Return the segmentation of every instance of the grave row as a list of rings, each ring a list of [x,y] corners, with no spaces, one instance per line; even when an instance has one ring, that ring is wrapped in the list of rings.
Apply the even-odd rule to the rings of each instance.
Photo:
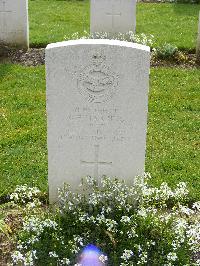
[[[90,31],[95,37],[95,33],[107,32],[108,38],[112,38],[115,34],[121,33],[125,34],[130,31],[135,32],[136,24],[136,0],[90,0]],[[0,0],[0,43],[12,45],[16,45],[23,48],[29,48],[29,31],[28,8],[28,0]],[[200,25],[199,27],[197,41],[197,47],[196,49],[197,57],[200,58]],[[199,25],[200,23],[200,14],[199,16]]]
[[[99,184],[103,175],[125,179],[127,183],[134,183],[134,176],[142,176],[144,172],[148,105],[148,97],[150,62],[150,47],[123,41],[88,39],[49,44],[46,49],[46,60],[47,107],[48,165],[49,193],[51,203],[57,202],[57,189],[62,186],[64,182],[69,183],[74,191],[78,186],[82,177],[89,175],[95,178]],[[136,0],[91,0],[91,32],[107,32],[110,37],[120,32],[125,33],[129,31],[135,31],[136,17]],[[6,43],[17,44],[28,48],[28,9],[27,0],[0,0],[0,40]]]
[[[20,47],[27,48],[29,47],[29,36],[28,15],[28,1],[26,0],[0,0],[0,43],[12,45],[16,45]]]
[[[130,31],[135,32],[136,16],[136,0],[91,0],[91,23],[90,27],[91,29],[91,33],[95,35],[96,32],[107,32],[110,37],[120,32],[122,33],[126,33]],[[16,45],[21,47],[28,48],[29,46],[29,39],[28,6],[28,0],[0,0],[0,42],[7,44]]]

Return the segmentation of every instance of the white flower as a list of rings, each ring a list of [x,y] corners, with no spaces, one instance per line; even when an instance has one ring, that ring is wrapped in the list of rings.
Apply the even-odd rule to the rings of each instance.
[[[188,225],[187,221],[183,218],[180,218],[176,219],[173,225],[173,229],[175,234],[176,234],[176,239],[173,241],[177,241],[172,243],[174,243],[174,246],[173,246],[176,250],[176,247],[179,247],[181,243],[183,243],[185,240],[185,232],[188,226]]]
[[[132,252],[134,251],[130,250],[125,249],[121,257],[122,259],[126,261],[132,257],[134,253]]]
[[[179,205],[179,209],[181,213],[188,215],[188,216],[194,214],[194,211],[186,206]]]
[[[194,252],[200,252],[200,222],[198,221],[195,222],[195,223],[187,227],[189,228],[187,229],[186,233],[188,240],[188,244],[190,245],[190,249]]]
[[[58,258],[58,256],[54,251],[50,251],[52,252],[49,252],[49,256],[51,257]]]
[[[123,223],[129,223],[131,219],[129,218],[131,217],[126,216],[122,216],[120,221]]]
[[[174,197],[178,199],[183,198],[188,195],[188,191],[189,192],[187,188],[187,186],[185,182],[181,182],[179,183],[178,183],[177,187],[174,192]]]
[[[111,232],[116,232],[117,228],[116,230],[117,222],[114,220],[110,219],[106,219],[105,221],[106,227],[107,225],[107,230]]]
[[[80,245],[80,246],[84,246],[83,242],[83,238],[79,236],[74,236],[74,241]]]
[[[144,264],[147,262],[147,253],[148,252],[144,251],[140,253],[139,256],[140,259],[137,264],[139,265]]]
[[[145,208],[143,206],[142,208],[138,210],[138,215],[144,217],[144,218],[147,217],[147,212]]]
[[[23,255],[20,251],[15,251],[11,256],[12,260],[14,263],[23,262],[25,259]]]
[[[129,239],[130,238],[138,237],[138,234],[136,234],[136,231],[134,227],[131,227],[131,229],[127,231],[127,235]]]
[[[200,201],[196,202],[195,202],[192,207],[193,209],[199,212],[200,212]]]
[[[36,254],[36,250],[32,250],[27,252],[25,258],[26,256],[24,263],[25,266],[34,266],[34,260],[38,259],[37,258]]]
[[[99,260],[103,263],[104,263],[108,260],[107,256],[106,256],[102,254],[99,256]]]
[[[195,266],[200,266],[200,259],[197,259],[195,263]]]
[[[69,265],[70,264],[70,260],[68,258],[64,258],[59,261],[61,264],[62,265]]]
[[[96,180],[92,177],[91,176],[87,176],[85,179],[86,183],[90,186],[94,186],[96,184]]]
[[[174,261],[173,262],[177,260],[177,258],[178,258],[176,253],[174,252],[170,252],[167,256],[168,261],[170,262]]]

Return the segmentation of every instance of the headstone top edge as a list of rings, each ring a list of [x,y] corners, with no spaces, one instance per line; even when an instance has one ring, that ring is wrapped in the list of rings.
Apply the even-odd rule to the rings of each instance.
[[[132,48],[145,51],[148,52],[150,52],[150,47],[141,44],[124,41],[117,40],[101,39],[80,39],[76,40],[73,40],[60,42],[48,44],[46,48],[46,50],[54,49],[55,48],[71,46],[82,45],[95,45],[93,44],[117,46],[123,47]]]

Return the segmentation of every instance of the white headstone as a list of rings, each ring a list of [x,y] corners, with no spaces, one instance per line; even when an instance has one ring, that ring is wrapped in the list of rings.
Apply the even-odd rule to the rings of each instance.
[[[28,0],[0,0],[0,43],[3,43],[11,45],[16,45],[24,48],[28,48],[29,44],[29,40],[28,19]]]
[[[136,0],[91,0],[90,15],[90,30],[92,34],[99,32],[107,32],[111,37],[116,35],[119,33],[127,34],[130,31],[135,32],[136,22]]]
[[[199,16],[198,29],[197,44],[196,52],[197,56],[197,61],[199,61],[200,63],[200,13],[199,11]]]
[[[146,135],[149,76],[150,62],[150,51],[149,47],[137,44],[112,40],[77,40],[52,44],[48,45],[46,50],[47,100],[48,132],[48,170],[50,202],[55,202],[57,195],[57,188],[62,186],[64,182],[71,183],[72,189],[76,189],[82,177],[89,175],[94,177],[99,181],[103,175],[120,178],[133,181],[134,176],[144,174]]]

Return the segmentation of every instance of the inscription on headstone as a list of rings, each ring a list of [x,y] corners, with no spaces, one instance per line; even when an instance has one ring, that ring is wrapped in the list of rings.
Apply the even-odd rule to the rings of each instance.
[[[92,34],[103,32],[107,32],[110,37],[114,36],[120,33],[126,34],[130,31],[135,32],[136,22],[136,0],[91,0],[90,17],[90,30]]]
[[[0,43],[2,43],[12,45],[16,45],[22,47],[27,48],[29,44],[28,29],[28,1],[26,0],[0,0]]]
[[[110,165],[113,163],[111,162],[104,162],[99,160],[99,145],[95,145],[94,148],[94,161],[85,161],[81,160],[81,163],[86,164],[90,164],[94,166],[94,175],[93,175],[98,181],[98,183],[100,183],[99,176],[99,172],[98,170],[100,165],[106,165],[104,164]]]
[[[96,51],[91,57],[91,63],[81,71],[78,81],[79,90],[83,97],[89,101],[89,102],[98,103],[104,102],[111,98],[115,92],[116,86],[117,88],[118,78],[117,74],[113,73],[112,72],[106,65],[106,58],[101,51]]]
[[[50,201],[54,202],[57,197],[57,188],[62,186],[64,182],[70,183],[73,189],[77,187],[82,177],[89,175],[95,177],[99,183],[103,175],[122,178],[132,182],[135,175],[143,174],[144,170],[146,137],[149,69],[150,65],[150,52],[149,47],[126,42],[106,40],[77,40],[48,45],[46,51],[47,97],[48,135],[48,170]]]
[[[113,3],[112,5],[112,9],[110,13],[108,12],[105,14],[108,16],[110,16],[112,29],[116,28],[115,27],[115,19],[121,19],[118,17],[121,17],[122,13],[120,12],[115,12],[115,9]]]

